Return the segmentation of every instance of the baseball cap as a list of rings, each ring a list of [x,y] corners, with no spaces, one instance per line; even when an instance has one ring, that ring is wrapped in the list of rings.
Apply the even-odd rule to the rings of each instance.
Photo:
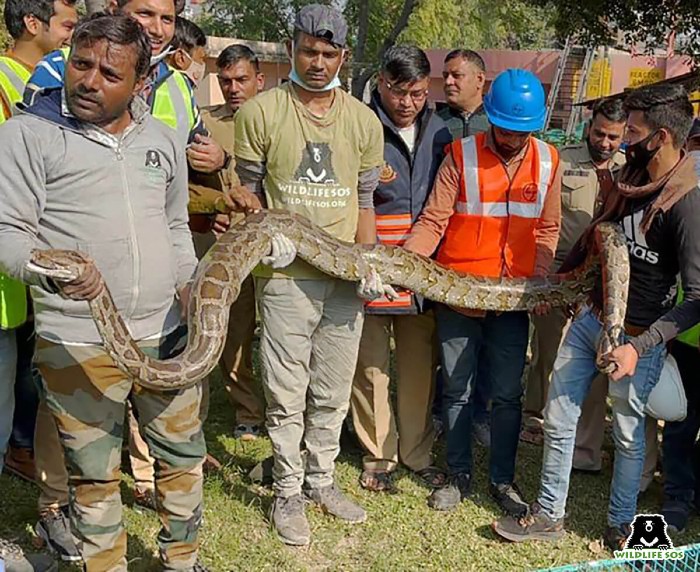
[[[345,47],[347,38],[347,25],[344,16],[336,9],[326,6],[318,4],[310,4],[302,8],[297,14],[294,24],[294,29],[317,38],[322,38],[337,47]]]

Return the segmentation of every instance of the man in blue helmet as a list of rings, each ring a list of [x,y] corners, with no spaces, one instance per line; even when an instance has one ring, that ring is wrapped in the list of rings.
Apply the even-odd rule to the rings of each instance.
[[[560,228],[560,178],[558,153],[553,147],[532,137],[532,133],[542,129],[546,114],[544,90],[536,76],[526,70],[508,69],[496,77],[484,101],[484,106],[490,125],[489,131],[452,142],[439,171],[429,200],[405,244],[407,249],[429,257],[436,252],[440,263],[461,272],[490,277],[526,277],[547,274],[555,253]],[[428,505],[438,510],[452,510],[469,494],[471,486],[472,456],[471,450],[474,385],[479,360],[486,360],[492,399],[491,422],[498,430],[491,433],[489,478],[491,495],[507,514],[519,517],[526,513],[528,507],[514,481],[515,463],[521,420],[522,378],[528,342],[529,319],[526,312],[501,313],[454,309],[445,305],[437,305],[435,312],[445,382],[443,408],[446,423],[448,483],[433,492]]]

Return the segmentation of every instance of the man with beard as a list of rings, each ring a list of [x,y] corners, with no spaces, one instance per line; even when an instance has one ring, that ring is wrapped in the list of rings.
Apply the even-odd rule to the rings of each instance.
[[[123,526],[120,492],[120,461],[126,402],[130,400],[142,423],[142,429],[156,462],[156,487],[159,496],[158,511],[163,526],[158,536],[161,561],[166,570],[197,570],[198,531],[202,516],[202,463],[206,449],[199,413],[202,385],[163,394],[136,387],[105,352],[88,305],[107,285],[129,331],[146,354],[164,359],[178,352],[186,343],[180,315],[186,306],[196,261],[187,222],[187,176],[185,155],[175,132],[153,118],[138,94],[146,81],[150,57],[150,42],[132,17],[97,14],[77,26],[65,71],[65,87],[42,92],[25,112],[7,121],[0,129],[2,138],[18,144],[2,147],[0,165],[0,270],[30,286],[36,310],[37,346],[35,360],[41,372],[45,402],[56,424],[69,472],[71,529],[86,571],[126,571],[126,532]],[[33,249],[79,249],[91,258],[79,277],[69,282],[48,280],[27,266]]]
[[[602,199],[602,194],[610,189],[613,178],[624,161],[624,156],[618,152],[623,137],[626,118],[620,99],[600,101],[594,108],[585,142],[564,147],[561,152],[562,174],[562,214],[560,238],[551,271],[555,273],[577,240],[591,221],[596,207]],[[545,316],[533,316],[534,332],[531,343],[533,357],[527,380],[523,411],[524,420],[523,441],[542,443],[542,423],[550,377],[559,346],[569,323],[568,311],[557,307]],[[595,380],[582,410],[573,467],[583,471],[599,471],[601,467],[601,448],[604,434],[605,400],[607,393],[607,377],[600,374]]]
[[[558,152],[551,146],[533,137],[532,133],[542,129],[546,113],[544,89],[535,74],[521,69],[507,69],[495,78],[483,103],[491,126],[489,131],[452,142],[438,172],[433,190],[404,247],[425,257],[437,252],[437,261],[457,271],[488,277],[525,277],[546,275],[551,265],[559,235],[560,207],[560,177]],[[529,336],[529,320],[526,312],[489,312],[455,309],[446,305],[437,305],[435,311],[445,384],[443,397],[449,477],[447,485],[433,492],[428,504],[438,510],[452,510],[470,494],[473,462],[471,446],[475,380],[480,360],[487,359],[492,402],[491,419],[498,431],[491,432],[489,478],[491,495],[503,511],[514,516],[523,516],[528,508],[515,482],[515,465],[521,420],[522,379]]]

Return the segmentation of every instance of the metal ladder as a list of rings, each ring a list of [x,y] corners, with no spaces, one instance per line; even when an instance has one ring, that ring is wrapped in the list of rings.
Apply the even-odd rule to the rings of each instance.
[[[558,61],[556,70],[548,96],[547,103],[547,110],[544,128],[543,131],[548,130],[556,102],[557,101],[562,81],[567,64],[572,45],[571,37],[567,36],[564,46]]]
[[[587,86],[588,78],[593,62],[595,58],[596,48],[587,47],[586,52],[580,74],[577,89],[574,105],[568,119],[566,131],[566,137],[569,138],[575,130],[583,111],[582,107],[575,104],[583,101]]]

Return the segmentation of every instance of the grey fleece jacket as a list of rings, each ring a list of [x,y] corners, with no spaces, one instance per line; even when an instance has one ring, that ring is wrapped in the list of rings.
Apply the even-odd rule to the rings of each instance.
[[[47,281],[25,269],[31,250],[53,248],[83,251],[93,258],[134,338],[140,340],[165,334],[179,325],[179,305],[175,300],[176,291],[190,281],[197,263],[187,222],[187,170],[185,156],[174,131],[151,117],[142,101],[137,98],[132,105],[133,124],[118,138],[79,121],[68,113],[60,89],[48,92],[32,106],[0,126],[0,234],[0,270],[30,285],[36,313],[36,328],[39,336],[58,343],[100,343],[101,339],[90,314],[87,302],[68,300],[47,288]]]

